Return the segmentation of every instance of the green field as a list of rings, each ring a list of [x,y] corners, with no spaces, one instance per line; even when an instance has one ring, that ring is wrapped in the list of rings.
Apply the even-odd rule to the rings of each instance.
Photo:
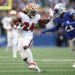
[[[41,73],[37,73],[34,71],[32,71],[28,69],[28,65],[24,63],[21,59],[19,55],[19,54],[18,52],[18,57],[17,59],[13,59],[12,56],[12,50],[8,50],[10,51],[7,53],[6,53],[4,48],[0,48],[0,75],[75,75],[75,68],[72,68],[72,65],[75,61],[75,56],[73,55],[71,50],[67,48],[31,48],[31,50],[32,50],[35,62],[37,63],[41,70]]]

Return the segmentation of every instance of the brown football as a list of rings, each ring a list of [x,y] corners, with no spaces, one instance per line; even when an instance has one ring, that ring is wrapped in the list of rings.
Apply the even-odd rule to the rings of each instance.
[[[20,23],[21,22],[16,22],[15,24],[17,27]]]
[[[15,22],[16,26],[19,26],[19,23],[21,27],[25,25],[24,24],[20,22],[16,22],[16,24]]]

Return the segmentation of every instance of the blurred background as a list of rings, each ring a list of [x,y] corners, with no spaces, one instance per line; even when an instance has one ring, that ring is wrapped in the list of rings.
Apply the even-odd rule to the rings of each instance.
[[[42,30],[52,27],[52,25],[47,26],[49,25],[46,24],[50,21],[45,21],[45,23],[39,22],[38,23],[35,28],[34,32],[34,36],[33,45],[31,46],[36,47],[67,47],[68,45],[68,41],[66,37],[64,31],[63,33],[62,29],[58,29],[60,30],[58,32],[48,33],[44,35],[41,36],[39,35]],[[74,8],[75,10],[75,0],[11,0],[12,2],[12,9],[17,11],[17,12],[25,10],[24,9],[26,4],[29,3],[36,3],[39,7],[40,5],[39,11],[40,9],[40,15],[42,16],[41,19],[52,19],[50,18],[54,15],[53,14],[54,5],[58,3],[62,3],[66,5],[67,10],[72,9],[70,8]],[[0,10],[0,47],[5,47],[7,44],[7,36],[5,35],[7,35],[6,31],[3,27],[2,22],[3,17],[9,16],[9,14],[8,14],[10,10]],[[0,6],[8,6],[8,0],[0,0]]]

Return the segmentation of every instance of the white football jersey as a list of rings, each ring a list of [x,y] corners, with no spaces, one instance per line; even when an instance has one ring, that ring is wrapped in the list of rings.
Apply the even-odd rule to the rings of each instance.
[[[35,26],[40,19],[40,15],[38,14],[37,14],[32,18],[31,18],[26,14],[22,12],[21,13],[20,11],[19,16],[21,19],[23,24],[24,22],[24,26],[23,31],[27,32],[25,33],[32,32],[33,32]]]
[[[9,30],[11,27],[10,23],[12,20],[12,18],[10,17],[5,17],[2,19],[2,23],[5,30],[6,28],[7,32],[7,35],[10,37],[12,37],[13,34],[15,36],[16,35],[17,37],[18,33],[17,35],[17,30],[13,28],[10,32]]]
[[[8,30],[8,28],[9,30],[11,26],[10,25],[11,18],[9,17],[4,17],[2,20],[2,22],[4,29]]]

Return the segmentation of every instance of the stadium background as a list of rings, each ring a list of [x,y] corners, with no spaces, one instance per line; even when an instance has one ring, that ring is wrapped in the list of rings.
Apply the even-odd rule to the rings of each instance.
[[[5,31],[1,22],[3,17],[7,16],[9,11],[12,9],[17,11],[17,12],[21,11],[26,7],[24,6],[28,3],[32,3],[30,2],[34,3],[38,4],[37,5],[41,7],[40,9],[39,7],[39,9],[41,13],[40,13],[42,16],[41,20],[42,19],[46,19],[52,17],[53,9],[55,4],[60,3],[62,3],[66,5],[67,10],[68,10],[72,7],[73,8],[75,8],[75,1],[73,0],[0,0],[0,47],[5,46],[6,46],[7,43],[6,38],[6,29]],[[67,46],[67,40],[64,34],[61,29],[56,33],[48,33],[46,37],[46,35],[44,36],[39,36],[40,32],[45,29],[49,27],[46,27],[46,24],[45,24],[41,22],[39,22],[36,27],[35,31],[34,32],[34,41],[32,42],[34,42],[32,46],[40,47],[38,46],[42,47],[43,45],[43,47],[47,46],[50,47],[63,46]],[[63,39],[60,39],[62,35]],[[49,22],[44,22],[47,23]]]

